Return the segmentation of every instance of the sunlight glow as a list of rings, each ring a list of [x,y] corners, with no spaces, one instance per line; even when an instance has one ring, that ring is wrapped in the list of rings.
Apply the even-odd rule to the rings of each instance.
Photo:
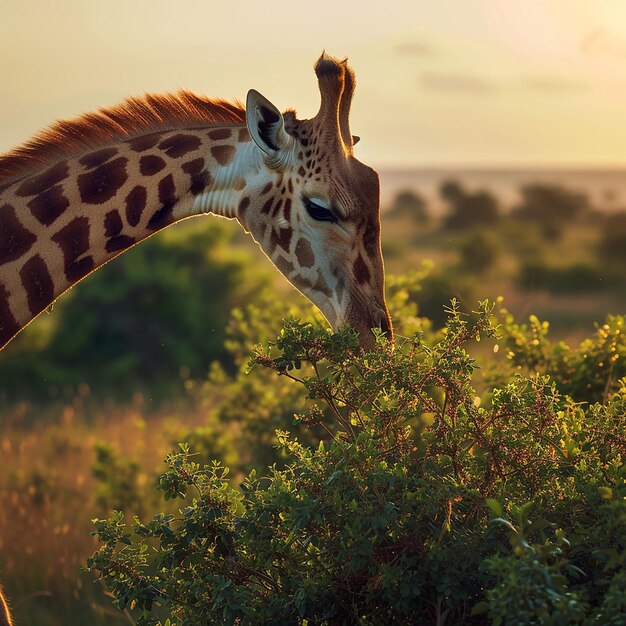
[[[4,5],[0,22],[0,48],[4,85],[1,109],[0,149],[8,149],[51,121],[115,102],[128,95],[185,88],[220,97],[243,99],[251,86],[265,94],[281,108],[295,107],[304,118],[316,114],[318,96],[311,65],[324,48],[336,56],[348,56],[359,77],[353,112],[353,128],[364,138],[357,151],[364,160],[386,166],[443,165],[626,165],[626,126],[621,122],[626,105],[626,3],[619,0],[533,0],[505,2],[498,0],[442,0],[436,3],[401,0],[386,4],[320,0],[314,8],[267,0],[261,13],[252,1],[230,6],[191,0],[183,5],[155,0],[147,12],[145,3],[85,3],[77,0],[51,5],[42,0]]]

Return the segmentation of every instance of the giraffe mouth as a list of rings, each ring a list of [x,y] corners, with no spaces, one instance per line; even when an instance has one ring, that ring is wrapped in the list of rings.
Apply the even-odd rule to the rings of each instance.
[[[356,330],[359,334],[359,343],[361,348],[366,351],[373,350],[376,346],[376,340],[372,329],[380,329],[386,336],[389,341],[393,343],[394,338],[392,321],[386,306],[374,303],[369,307],[366,305],[360,310],[355,307],[351,309],[341,323],[346,323]]]

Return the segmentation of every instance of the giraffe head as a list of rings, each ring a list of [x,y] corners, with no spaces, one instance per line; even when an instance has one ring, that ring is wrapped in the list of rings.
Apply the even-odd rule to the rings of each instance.
[[[289,281],[318,307],[335,329],[346,322],[359,332],[361,346],[366,349],[375,345],[371,328],[381,328],[392,339],[392,328],[384,293],[384,272],[380,241],[379,179],[376,172],[356,159],[352,150],[358,139],[350,134],[349,113],[355,83],[354,74],[345,61],[340,62],[323,54],[315,66],[321,97],[321,106],[316,116],[309,120],[298,120],[292,110],[283,114],[258,92],[250,90],[247,100],[247,127],[253,141],[251,158],[257,162],[256,175],[250,180],[238,208],[238,219],[259,243],[264,251]]]

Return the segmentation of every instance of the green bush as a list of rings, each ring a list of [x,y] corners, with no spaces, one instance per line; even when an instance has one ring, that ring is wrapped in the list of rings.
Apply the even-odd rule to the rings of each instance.
[[[231,373],[215,363],[205,383],[196,383],[190,390],[197,402],[205,405],[209,414],[206,425],[187,434],[182,440],[189,443],[198,460],[218,459],[229,467],[233,476],[242,477],[253,469],[263,473],[270,464],[284,465],[287,456],[277,447],[276,430],[289,428],[293,422],[293,415],[306,409],[307,400],[299,389],[285,376],[277,377],[274,372],[266,368],[256,368],[251,375],[249,362],[252,348],[260,342],[268,342],[274,335],[277,324],[286,318],[296,318],[308,321],[320,329],[326,325],[318,310],[302,298],[295,299],[289,306],[277,299],[272,291],[268,290],[254,303],[243,309],[235,309],[228,325],[226,347],[230,360],[236,364],[237,370]],[[430,269],[426,263],[423,269],[402,277],[389,277],[387,281],[388,303],[393,319],[402,319],[402,325],[395,328],[398,332],[409,335],[419,331],[430,335],[431,321],[417,316],[417,307],[414,301],[415,294],[422,296],[421,286]],[[317,424],[300,424],[299,441],[311,445],[316,444],[326,432]]]
[[[411,190],[404,190],[397,193],[389,209],[385,214],[386,217],[395,218],[409,218],[418,224],[423,225],[429,222],[430,218],[426,201],[419,195]]]
[[[494,232],[484,232],[482,230],[474,233],[466,239],[460,247],[461,257],[459,269],[463,272],[478,275],[483,275],[494,267],[502,251],[499,239]]]
[[[454,294],[457,300],[464,303],[472,301],[477,288],[476,279],[471,273],[464,272],[458,266],[453,266],[434,271],[429,270],[419,284],[419,313],[432,322],[435,328],[439,329],[445,326],[446,320],[446,307],[450,300],[450,294]]]
[[[454,230],[469,228],[478,225],[494,224],[499,220],[500,210],[496,197],[488,191],[482,190],[475,192],[468,192],[458,181],[447,181],[441,184],[440,194],[448,206],[448,214],[444,224],[446,228]]]
[[[559,239],[566,224],[590,211],[592,207],[586,194],[564,188],[558,185],[550,184],[536,183],[523,186],[520,191],[522,198],[521,203],[512,209],[512,215],[516,218],[535,222],[540,224],[544,238],[553,241]]]
[[[615,267],[623,280],[624,276],[624,264],[626,261],[626,212],[621,212],[604,216],[602,227],[601,239],[598,245],[598,254],[601,260],[610,267]]]
[[[99,442],[94,445],[95,460],[92,466],[92,475],[96,481],[95,498],[100,510],[107,511],[118,509],[129,509],[135,512],[140,512],[144,509],[139,486],[141,469],[137,461],[122,458],[109,444]]]
[[[506,309],[502,308],[497,313],[502,326],[499,348],[505,359],[487,363],[487,383],[491,388],[503,385],[516,373],[521,371],[528,375],[537,374],[550,376],[560,393],[577,401],[591,404],[589,411],[593,411],[594,403],[604,403],[622,387],[622,381],[626,376],[626,337],[624,316],[608,315],[604,324],[597,326],[595,336],[584,340],[574,349],[561,340],[554,342],[549,337],[549,323],[531,315],[528,323],[518,324]]]
[[[614,272],[609,269],[582,263],[578,263],[565,267],[552,267],[540,261],[525,261],[521,266],[515,281],[520,288],[527,291],[536,290],[545,290],[555,294],[591,293],[609,289],[625,281]]]
[[[303,443],[283,429],[277,435],[286,462],[248,475],[238,489],[229,482],[227,471],[218,461],[200,466],[185,444],[169,456],[159,486],[166,500],[180,499],[180,512],[126,525],[122,513],[94,523],[101,546],[88,563],[107,583],[119,608],[135,611],[138,625],[261,624],[551,624],[626,624],[624,597],[626,533],[625,441],[626,378],[615,382],[604,368],[605,391],[602,401],[584,405],[559,392],[559,381],[537,371],[546,350],[533,353],[530,348],[505,381],[482,381],[485,391],[476,393],[477,364],[467,351],[474,342],[498,335],[500,345],[524,337],[527,331],[505,319],[501,328],[491,306],[485,303],[467,319],[453,303],[445,329],[435,336],[411,314],[398,327],[408,337],[392,347],[381,337],[376,351],[363,355],[351,330],[332,333],[310,323],[287,321],[278,339],[255,351],[254,368],[290,381],[303,400],[301,413],[293,417],[295,431],[308,424],[326,434],[316,445]],[[587,343],[588,354],[606,351],[606,338],[600,335]],[[400,280],[396,304],[409,306]],[[623,328],[624,318],[614,318],[614,329]],[[614,363],[625,360],[620,346]]]

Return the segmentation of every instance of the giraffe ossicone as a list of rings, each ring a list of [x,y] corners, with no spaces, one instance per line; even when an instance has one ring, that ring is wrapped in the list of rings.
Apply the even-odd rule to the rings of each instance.
[[[375,345],[371,328],[381,328],[392,339],[392,327],[384,296],[384,269],[380,243],[379,182],[376,172],[356,159],[352,148],[359,139],[350,133],[349,114],[355,83],[354,74],[348,64],[323,54],[315,66],[321,97],[320,111],[310,120],[298,120],[294,111],[280,112],[268,99],[251,89],[245,106],[196,96],[188,92],[128,100],[118,106],[59,123],[0,158],[0,349],[70,287],[105,263],[164,227],[192,216],[209,213],[236,219],[253,237],[280,272],[320,309],[334,329],[347,322],[359,332],[361,345],[367,349]]]

